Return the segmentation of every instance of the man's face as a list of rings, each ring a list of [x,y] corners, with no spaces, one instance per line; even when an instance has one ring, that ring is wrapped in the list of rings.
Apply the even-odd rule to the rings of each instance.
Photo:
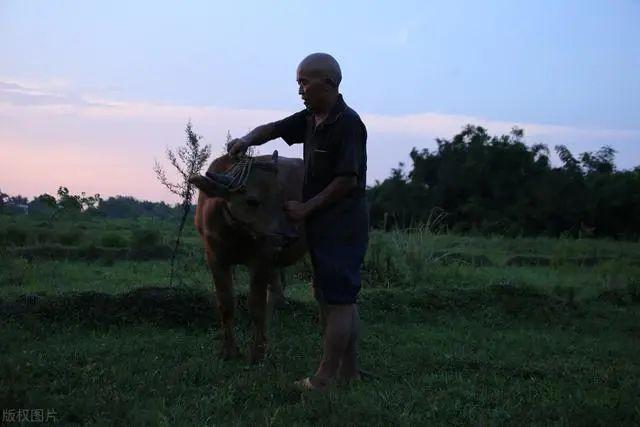
[[[298,92],[302,98],[305,106],[311,111],[316,112],[322,112],[326,109],[329,98],[328,96],[331,87],[327,82],[326,77],[321,77],[317,72],[311,72],[303,67],[298,67],[297,74],[297,81],[299,88]]]

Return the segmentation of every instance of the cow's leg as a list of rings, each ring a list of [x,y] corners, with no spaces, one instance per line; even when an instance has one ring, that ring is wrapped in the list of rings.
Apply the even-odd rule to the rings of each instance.
[[[266,300],[267,296],[267,289],[269,281],[275,272],[270,268],[257,267],[253,266],[251,273],[251,281],[248,301],[250,318],[252,322],[252,338],[249,351],[249,359],[251,363],[256,363],[263,359],[267,349],[266,324],[267,304]]]
[[[284,273],[284,269],[273,269],[270,275],[267,297],[267,302],[269,309],[270,313],[274,308],[278,309],[284,307],[286,303],[286,299],[284,295],[285,281]]]
[[[207,261],[212,274],[223,333],[223,339],[221,353],[221,357],[225,360],[238,357],[240,353],[238,349],[234,332],[234,305],[233,284],[230,265],[219,263],[209,251],[207,251]]]

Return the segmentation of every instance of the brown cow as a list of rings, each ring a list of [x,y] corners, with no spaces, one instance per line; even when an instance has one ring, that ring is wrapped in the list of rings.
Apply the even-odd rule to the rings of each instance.
[[[301,201],[304,166],[302,159],[278,158],[277,151],[271,156],[245,158],[239,163],[226,154],[212,162],[205,176],[193,176],[190,181],[200,189],[195,216],[195,225],[204,243],[206,260],[212,273],[224,337],[221,355],[225,359],[239,356],[234,330],[234,300],[231,267],[239,264],[247,266],[250,271],[250,288],[248,303],[253,329],[248,359],[253,363],[263,359],[267,347],[266,328],[267,314],[277,298],[283,298],[279,272],[281,268],[292,264],[302,257],[306,251],[303,224],[292,223],[283,210],[284,202],[291,200]],[[233,174],[224,174],[232,168]]]

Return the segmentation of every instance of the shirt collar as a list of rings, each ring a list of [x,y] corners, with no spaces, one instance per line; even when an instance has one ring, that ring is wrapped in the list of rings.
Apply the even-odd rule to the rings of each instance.
[[[347,106],[341,94],[338,94],[338,97],[328,116],[318,127],[319,128],[335,123],[335,122],[342,114],[346,110]]]

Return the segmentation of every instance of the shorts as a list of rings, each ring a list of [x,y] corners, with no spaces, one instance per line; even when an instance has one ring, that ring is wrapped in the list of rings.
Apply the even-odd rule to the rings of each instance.
[[[309,251],[313,269],[313,278],[314,294],[318,302],[333,305],[355,304],[361,287],[361,278],[360,271],[368,245],[367,241],[354,243],[323,241],[310,245]]]

